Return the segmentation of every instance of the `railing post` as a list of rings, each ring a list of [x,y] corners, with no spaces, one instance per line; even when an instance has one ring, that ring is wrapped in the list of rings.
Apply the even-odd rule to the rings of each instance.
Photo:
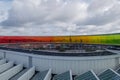
[[[28,63],[29,61],[28,65],[30,66],[27,67],[31,68],[33,66],[32,63],[32,56],[28,56]]]
[[[6,58],[6,52],[3,52],[3,58]]]
[[[120,68],[119,57],[116,57],[115,59],[115,63],[116,69]]]

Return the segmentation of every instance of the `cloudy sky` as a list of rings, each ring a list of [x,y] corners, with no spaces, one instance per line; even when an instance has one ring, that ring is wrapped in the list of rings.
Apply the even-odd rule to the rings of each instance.
[[[0,0],[0,35],[27,35],[31,36],[36,35],[36,36],[53,35],[82,35],[101,34],[116,33],[120,33],[120,0]]]

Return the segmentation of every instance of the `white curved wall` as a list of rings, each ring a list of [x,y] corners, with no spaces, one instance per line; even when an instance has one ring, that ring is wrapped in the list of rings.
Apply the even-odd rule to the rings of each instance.
[[[67,57],[63,56],[65,57],[59,56],[48,56],[36,55],[24,53],[9,51],[0,50],[0,54],[4,54],[5,51],[6,53],[6,59],[16,62],[16,64],[20,64],[21,63],[25,65],[23,66],[30,67],[32,65],[36,67],[36,70],[41,71],[42,71],[46,70],[50,68],[52,69],[52,73],[57,74],[64,72],[68,70],[72,70],[73,75],[80,74],[81,74],[89,70],[93,69],[95,73],[98,73],[102,71],[103,70],[110,68],[115,69],[118,64],[119,64],[120,60],[120,55],[99,56],[85,57]],[[2,58],[3,56],[0,55]]]

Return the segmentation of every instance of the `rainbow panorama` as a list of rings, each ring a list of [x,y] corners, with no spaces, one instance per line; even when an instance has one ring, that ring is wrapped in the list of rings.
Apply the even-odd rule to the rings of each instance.
[[[49,42],[58,43],[77,43],[92,44],[100,44],[115,45],[120,45],[120,33],[116,33],[118,34],[109,34],[95,35],[84,35],[78,36],[80,35],[74,36],[76,35],[72,36],[73,35],[67,36],[0,36],[0,43],[11,43],[26,42],[46,42],[51,43]]]
[[[120,80],[120,33],[115,33],[117,34],[111,34],[91,35],[79,35],[59,36],[0,36],[0,80]]]

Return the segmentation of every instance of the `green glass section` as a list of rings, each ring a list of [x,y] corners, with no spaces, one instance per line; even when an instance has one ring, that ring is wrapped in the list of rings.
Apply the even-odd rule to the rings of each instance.
[[[118,75],[110,69],[109,69],[105,71],[97,77],[101,78],[99,79],[102,80],[120,80],[120,76]]]
[[[54,76],[53,80],[71,80],[72,75],[70,75],[70,71],[66,71],[68,72],[65,72],[61,74]]]
[[[31,80],[44,80],[46,76],[49,71],[50,70],[46,70],[46,71],[39,72],[35,75],[33,76]]]
[[[96,76],[90,71],[87,72],[79,76],[75,77],[75,79],[73,80],[99,80],[95,77],[98,77]]]
[[[115,45],[120,45],[120,33],[118,34],[109,34],[103,35],[91,36],[92,40],[91,43],[96,44],[102,44]]]

